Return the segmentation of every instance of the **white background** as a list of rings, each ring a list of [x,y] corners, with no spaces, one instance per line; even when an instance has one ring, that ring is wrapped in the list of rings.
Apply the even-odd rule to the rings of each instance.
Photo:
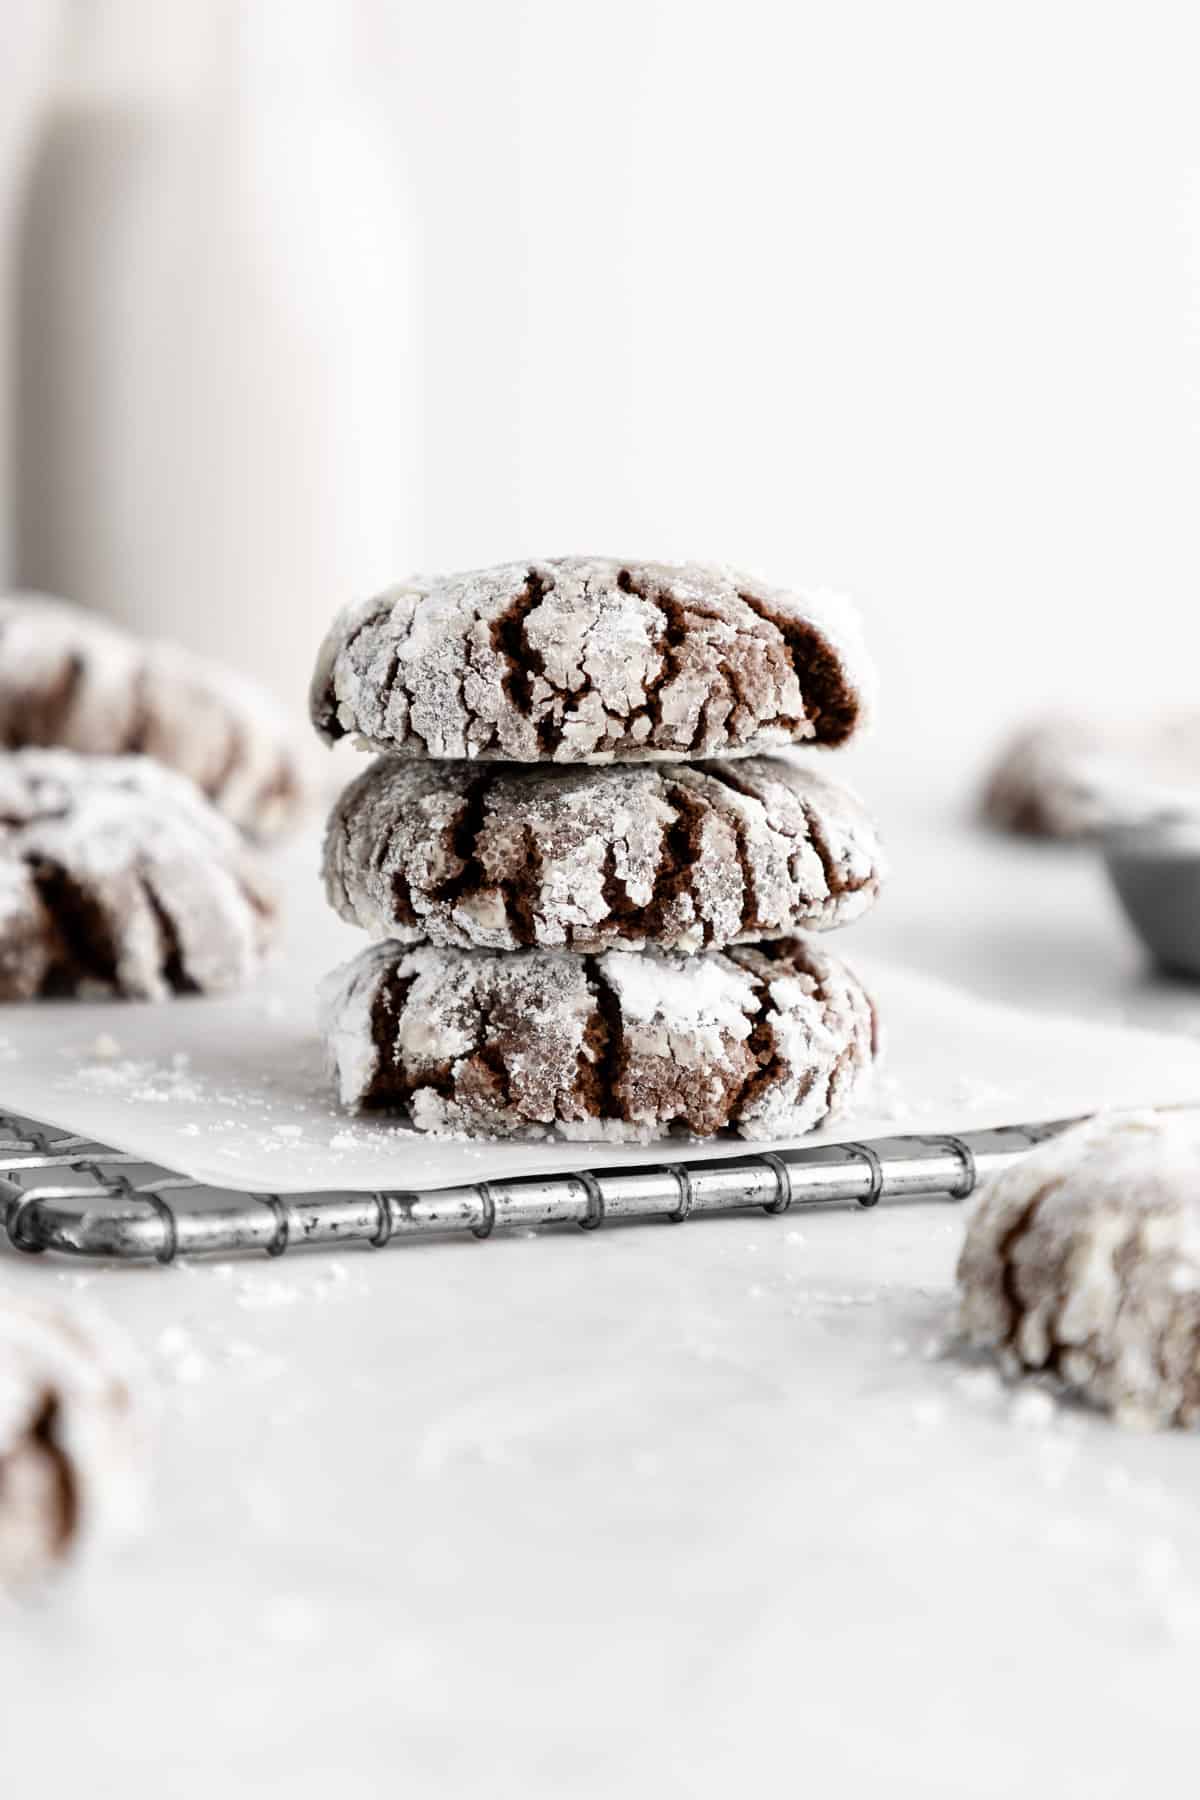
[[[423,223],[428,519],[412,559],[428,568],[577,550],[726,559],[779,579],[840,585],[861,600],[885,674],[885,720],[864,774],[878,797],[964,794],[980,757],[1010,721],[1059,697],[1126,708],[1191,690],[1200,579],[1200,109],[1195,108],[1196,14],[1188,4],[775,4],[770,0],[446,0],[435,7],[361,4],[363,92],[386,110]],[[0,224],[9,243],[21,161],[52,60],[57,7],[44,0],[0,0]]]

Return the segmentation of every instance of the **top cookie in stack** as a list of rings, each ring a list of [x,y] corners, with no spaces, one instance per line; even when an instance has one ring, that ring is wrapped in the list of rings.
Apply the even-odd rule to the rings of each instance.
[[[342,614],[323,645],[312,687],[312,719],[328,741],[348,735],[384,755],[341,796],[327,834],[324,871],[331,904],[382,941],[329,983],[329,1041],[346,1103],[403,1110],[421,1127],[507,1133],[553,1128],[575,1137],[650,1137],[677,1125],[705,1134],[728,1125],[755,1137],[795,1135],[842,1107],[875,1048],[874,1010],[852,974],[793,933],[845,924],[868,907],[878,888],[882,861],[873,824],[852,794],[810,763],[761,755],[780,746],[844,744],[865,721],[874,683],[851,608],[840,599],[806,599],[721,569],[573,558],[411,582]]]
[[[743,756],[794,743],[841,745],[863,724],[874,681],[850,605],[837,597],[804,598],[723,569],[694,565],[637,564],[597,558],[566,558],[409,582],[342,614],[321,650],[312,690],[312,717],[330,742],[352,733],[367,748],[420,759],[480,758],[511,762],[588,763]]]

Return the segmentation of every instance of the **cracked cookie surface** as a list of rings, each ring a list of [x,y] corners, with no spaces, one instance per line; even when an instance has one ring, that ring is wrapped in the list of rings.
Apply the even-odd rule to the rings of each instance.
[[[556,1133],[574,1139],[648,1141],[678,1127],[704,1137],[727,1127],[750,1139],[796,1136],[845,1111],[878,1052],[873,1004],[852,971],[802,939],[693,957],[612,950],[593,956],[550,951],[489,952],[374,944],[327,980],[323,993],[325,1036],[342,1103],[358,1110],[403,1112],[417,1129],[499,1136]]]
[[[747,758],[732,764],[643,764],[594,769],[505,768],[460,762],[419,763],[383,757],[348,787],[335,806],[326,836],[324,866],[327,895],[340,916],[381,938],[508,950],[531,946],[593,952],[611,946],[696,950],[844,925],[866,911],[877,895],[883,863],[877,834],[862,804],[848,789],[813,767],[777,758]]]
[[[1130,1424],[1194,1424],[1200,1417],[1200,1144],[1195,1123],[1147,1114],[1099,1117],[1040,1146],[986,1186],[973,1214],[958,1269],[962,1325],[969,1344],[997,1351],[1011,1371],[1046,1371]]]
[[[240,836],[187,779],[143,757],[82,757],[66,751],[27,750],[0,756],[0,1001],[22,1001],[45,995],[91,993],[160,1000],[172,992],[221,992],[240,986],[254,973],[274,927],[274,907]]]
[[[291,732],[265,693],[234,671],[173,646],[142,642],[79,607],[35,595],[0,596],[0,747],[58,747],[86,754],[144,754],[189,777],[236,826],[261,839],[275,838],[293,823],[303,803],[301,760]]]
[[[410,581],[349,609],[333,624],[320,653],[311,691],[312,721],[328,741],[352,734],[365,746],[419,758],[578,763],[737,756],[801,741],[833,746],[849,739],[865,719],[874,680],[850,603],[833,595],[799,596],[719,567],[566,558]]]

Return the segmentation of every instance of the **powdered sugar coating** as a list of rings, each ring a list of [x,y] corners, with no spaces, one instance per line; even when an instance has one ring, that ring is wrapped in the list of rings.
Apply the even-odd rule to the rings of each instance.
[[[234,824],[260,838],[273,838],[293,824],[303,800],[300,758],[291,731],[266,694],[238,673],[171,645],[142,642],[78,607],[37,595],[0,596],[0,745],[13,749],[29,746],[60,747],[87,754],[143,753],[190,777]]]
[[[729,765],[624,765],[601,769],[502,768],[459,762],[425,764],[384,757],[348,787],[334,808],[326,838],[324,868],[328,898],[340,915],[380,938],[502,950],[533,946],[595,952],[611,945],[692,951],[847,924],[867,910],[878,893],[883,858],[873,824],[855,795],[809,763],[755,757]]]
[[[138,1527],[144,1503],[144,1434],[138,1365],[126,1343],[102,1321],[74,1308],[69,1315],[53,1305],[0,1286],[0,1587],[40,1576],[104,1541]]]
[[[257,869],[238,834],[187,779],[143,757],[82,757],[67,751],[28,750],[0,756],[0,1000],[27,1000],[44,993],[103,992],[158,1000],[173,991],[220,992],[239,986],[254,974],[273,927],[273,909]]]
[[[314,676],[310,706],[317,730],[330,741],[352,733],[364,746],[418,758],[587,763],[741,755],[797,741],[840,744],[864,722],[874,681],[850,603],[832,595],[799,596],[722,568],[575,557],[434,577],[418,577],[344,612],[327,635]]]
[[[1160,818],[1200,815],[1200,711],[1186,711],[1138,720],[1049,719],[1026,728],[1006,746],[988,778],[982,801],[983,816],[995,826],[1025,835],[1071,839],[1091,837],[1108,829],[1142,824]]]
[[[958,1269],[963,1326],[970,1344],[998,1350],[1012,1370],[1046,1370],[1128,1423],[1189,1425],[1200,1419],[1200,1122],[1147,1114],[1099,1117],[1044,1144],[987,1185],[972,1218]]]
[[[503,1136],[554,1131],[572,1139],[649,1141],[677,1127],[705,1136],[727,1127],[750,1139],[795,1136],[844,1111],[878,1050],[873,1005],[852,972],[801,939],[771,945],[693,957],[609,950],[595,957],[548,951],[486,952],[374,944],[327,980],[323,995],[325,1036],[342,1103],[352,1108],[404,1111],[418,1129]]]

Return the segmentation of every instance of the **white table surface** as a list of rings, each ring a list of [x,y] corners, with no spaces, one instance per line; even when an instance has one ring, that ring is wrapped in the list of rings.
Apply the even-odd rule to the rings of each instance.
[[[1177,1792],[1195,1739],[1193,1670],[1200,1642],[1200,1446],[1192,1437],[1123,1435],[1098,1417],[1003,1388],[989,1368],[943,1354],[963,1214],[950,1202],[900,1208],[698,1221],[682,1230],[648,1227],[163,1269],[79,1268],[8,1254],[5,1279],[103,1304],[138,1339],[161,1386],[152,1528],[135,1550],[36,1606],[0,1608],[0,1756],[8,1792],[190,1795],[716,1795],[734,1791],[1114,1798],[1162,1780]],[[1002,846],[942,827],[892,829],[897,878],[856,941],[1011,1002],[1200,1032],[1200,992],[1149,977],[1090,858]]]

